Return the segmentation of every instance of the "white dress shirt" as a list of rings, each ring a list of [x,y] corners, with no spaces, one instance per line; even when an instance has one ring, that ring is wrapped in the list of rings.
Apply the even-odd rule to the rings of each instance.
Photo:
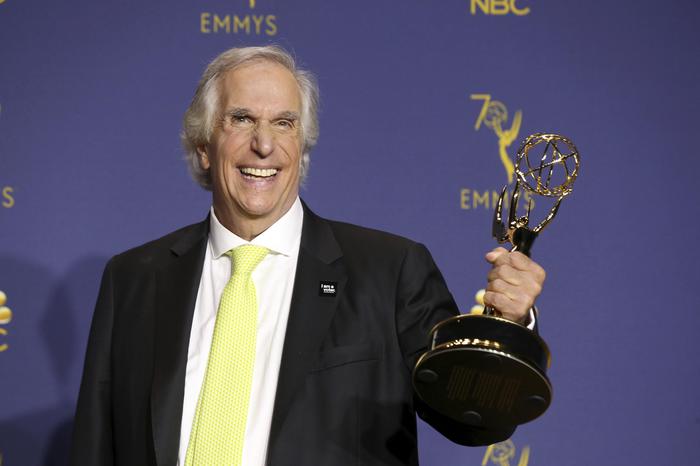
[[[231,275],[231,260],[225,253],[231,249],[246,244],[252,244],[268,248],[270,252],[251,274],[256,288],[258,307],[258,322],[255,361],[244,443],[242,463],[247,466],[264,466],[265,462],[280,365],[291,301],[300,244],[304,210],[298,197],[288,212],[269,228],[250,242],[245,241],[221,225],[212,208],[210,218],[210,231],[194,313],[188,350],[178,464],[184,465],[198,399],[206,371],[219,302],[223,290]]]

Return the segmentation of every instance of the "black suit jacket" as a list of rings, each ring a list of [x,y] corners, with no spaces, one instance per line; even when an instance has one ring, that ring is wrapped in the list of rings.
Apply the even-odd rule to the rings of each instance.
[[[464,428],[430,410],[414,398],[410,374],[417,357],[427,348],[427,334],[434,324],[459,312],[426,247],[403,238],[343,223],[324,220],[305,208],[301,245],[269,439],[268,465],[417,465],[415,412],[451,439],[462,444],[483,445],[507,438],[512,432],[493,432]],[[75,465],[175,465],[177,460],[189,336],[208,235],[208,219],[112,258],[105,269],[93,320],[75,421],[71,463]],[[320,295],[321,281],[337,283],[335,296]]]

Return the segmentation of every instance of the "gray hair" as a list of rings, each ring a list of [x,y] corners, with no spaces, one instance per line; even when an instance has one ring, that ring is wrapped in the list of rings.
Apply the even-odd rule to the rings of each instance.
[[[317,142],[319,134],[318,113],[319,90],[313,73],[297,68],[293,57],[281,47],[273,45],[260,47],[232,48],[220,54],[206,68],[199,82],[191,103],[184,115],[181,139],[185,152],[185,156],[191,175],[199,185],[208,190],[212,189],[211,173],[201,166],[197,148],[208,144],[213,133],[216,115],[219,103],[219,82],[225,73],[242,65],[256,61],[270,61],[281,65],[293,74],[299,87],[301,98],[301,110],[300,121],[302,146],[301,150],[302,154],[300,162],[300,179],[302,183],[308,172],[310,161],[310,152]]]

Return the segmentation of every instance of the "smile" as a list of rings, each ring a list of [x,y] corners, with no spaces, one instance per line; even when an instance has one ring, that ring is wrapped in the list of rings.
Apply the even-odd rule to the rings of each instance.
[[[240,168],[239,170],[243,175],[252,177],[261,178],[267,178],[275,176],[278,172],[278,169],[272,168],[263,169],[255,168]]]

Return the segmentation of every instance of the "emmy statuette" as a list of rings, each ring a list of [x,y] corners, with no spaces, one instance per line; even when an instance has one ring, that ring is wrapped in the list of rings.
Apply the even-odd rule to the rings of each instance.
[[[523,325],[501,318],[498,310],[486,307],[483,314],[459,315],[439,323],[431,330],[429,350],[420,357],[413,371],[413,385],[418,396],[434,410],[458,422],[472,427],[491,428],[508,428],[531,421],[545,412],[551,402],[552,386],[545,372],[550,364],[550,352],[543,339]],[[499,243],[509,242],[512,246],[511,251],[518,251],[529,256],[531,246],[538,235],[554,218],[564,197],[570,194],[579,171],[579,152],[571,141],[561,135],[537,133],[528,137],[518,151],[515,165],[516,181],[511,195],[507,225],[503,221],[503,205],[507,195],[507,185],[503,189],[495,209],[492,232]],[[518,216],[518,202],[523,191],[527,191],[543,200],[549,200],[552,205],[544,219],[534,227],[530,227],[532,196],[525,215]],[[534,153],[540,154],[538,162],[532,163],[530,159]]]

